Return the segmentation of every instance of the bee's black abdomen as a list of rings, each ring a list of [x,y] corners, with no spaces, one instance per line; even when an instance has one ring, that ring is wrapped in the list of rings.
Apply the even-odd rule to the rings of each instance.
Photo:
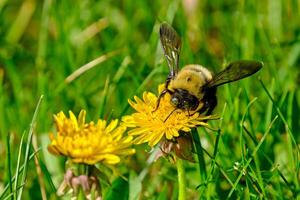
[[[202,103],[203,101],[204,105],[200,110],[199,112],[200,114],[205,113],[205,115],[210,115],[213,111],[217,104],[217,99],[216,92],[217,88],[215,87],[211,87],[213,88],[208,88],[203,91],[204,93],[204,95],[201,101]]]

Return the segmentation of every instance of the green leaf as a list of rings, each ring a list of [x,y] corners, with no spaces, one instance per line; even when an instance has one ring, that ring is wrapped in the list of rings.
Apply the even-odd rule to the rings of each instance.
[[[128,181],[127,181],[120,177],[117,178],[117,179],[113,181],[112,185],[107,192],[105,199],[106,200],[117,200],[115,199],[122,200],[128,200],[129,198],[129,186]]]
[[[135,200],[139,199],[139,196],[141,192],[142,188],[142,183],[140,179],[134,171],[132,171],[130,172],[129,183],[129,199],[131,200]]]
[[[167,184],[165,183],[161,191],[160,192],[158,197],[157,200],[167,200],[168,199],[167,192]]]

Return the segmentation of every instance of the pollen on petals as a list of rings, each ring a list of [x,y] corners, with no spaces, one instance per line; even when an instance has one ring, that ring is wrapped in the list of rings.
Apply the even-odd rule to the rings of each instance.
[[[102,162],[106,164],[117,164],[121,160],[120,156],[127,156],[135,153],[135,150],[131,147],[133,140],[133,136],[125,136],[123,135],[126,130],[126,126],[118,125],[118,120],[113,120],[107,125],[107,121],[99,119],[97,123],[92,122],[86,123],[85,120],[86,113],[83,109],[77,118],[70,110],[69,114],[69,118],[65,116],[63,112],[54,115],[54,119],[57,131],[56,136],[52,133],[49,135],[51,142],[48,147],[49,152],[55,155],[63,155],[68,157],[75,163],[96,164],[94,163]]]
[[[150,92],[144,92],[141,99],[135,96],[134,101],[128,100],[129,104],[135,111],[132,115],[124,116],[122,119],[123,124],[129,128],[131,128],[128,134],[134,136],[135,136],[134,142],[135,144],[148,143],[152,147],[155,145],[163,138],[170,140],[174,138],[178,137],[180,132],[190,132],[192,128],[199,126],[207,126],[206,120],[211,119],[215,119],[215,117],[209,116],[201,116],[198,112],[190,113],[186,111],[179,109],[174,111],[175,107],[170,103],[171,96],[167,93],[161,100],[159,106],[157,110],[155,110],[157,102],[158,97],[154,94]],[[163,88],[160,84],[159,91],[162,91]]]

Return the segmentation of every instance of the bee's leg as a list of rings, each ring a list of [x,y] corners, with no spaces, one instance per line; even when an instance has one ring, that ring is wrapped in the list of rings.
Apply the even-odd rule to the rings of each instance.
[[[171,112],[166,118],[164,121],[165,123],[167,120],[174,112],[175,111],[178,109],[176,108],[172,111]]]
[[[188,116],[189,116],[193,115],[191,114],[189,109],[186,111],[188,112]]]
[[[166,93],[171,92],[167,89],[164,89],[160,94],[158,97],[156,107],[152,112],[154,112],[158,109],[160,102],[162,98]]]
[[[173,77],[174,76],[169,75],[166,80],[165,84],[165,88],[160,94],[157,100],[157,103],[156,108],[151,112],[155,112],[158,108],[162,97],[167,93],[172,93],[168,88],[170,82]]]
[[[207,100],[202,101],[204,100],[200,100],[203,102],[203,106],[201,108],[198,112],[201,114],[205,112],[209,107],[209,104]]]
[[[165,85],[165,90],[168,90],[170,92],[168,88],[169,85],[171,81],[174,77],[174,75],[170,74],[169,74],[166,80]]]

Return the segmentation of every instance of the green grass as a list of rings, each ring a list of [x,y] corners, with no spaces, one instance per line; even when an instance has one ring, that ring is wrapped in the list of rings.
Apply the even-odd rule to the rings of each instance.
[[[299,161],[300,99],[300,39],[299,14],[300,2],[292,0],[282,1],[277,0],[263,1],[201,1],[189,11],[185,11],[183,1],[48,1],[10,1],[0,0],[0,157],[0,180],[0,192],[2,198],[25,199],[42,199],[42,190],[48,199],[56,199],[55,191],[63,178],[64,160],[50,155],[46,148],[49,143],[48,133],[54,130],[52,115],[62,111],[73,110],[77,115],[81,109],[87,109],[88,120],[119,118],[132,112],[126,100],[136,95],[140,96],[144,90],[156,92],[157,86],[165,80],[168,70],[158,40],[159,24],[164,21],[170,22],[182,37],[183,43],[180,64],[199,63],[215,72],[220,71],[226,62],[242,59],[253,59],[263,61],[265,66],[257,75],[241,81],[223,86],[218,89],[218,106],[214,112],[220,116],[221,120],[210,122],[210,126],[219,130],[215,131],[202,128],[198,128],[202,156],[197,163],[184,163],[187,183],[186,199],[293,199],[300,198],[300,165]],[[128,188],[127,192],[119,193],[126,199],[177,199],[178,186],[176,166],[165,159],[152,163],[152,158],[146,146],[138,146],[136,155],[119,165],[119,170],[124,176],[129,177],[128,182],[118,176],[111,176],[112,186],[104,191],[108,199],[114,199],[113,189]],[[94,60],[89,69],[73,80],[67,79],[74,71]],[[43,176],[37,174],[37,166],[41,169]],[[43,99],[39,106],[36,105],[42,94]],[[34,162],[33,155],[37,155],[38,159]],[[34,110],[39,110],[36,116]]]

